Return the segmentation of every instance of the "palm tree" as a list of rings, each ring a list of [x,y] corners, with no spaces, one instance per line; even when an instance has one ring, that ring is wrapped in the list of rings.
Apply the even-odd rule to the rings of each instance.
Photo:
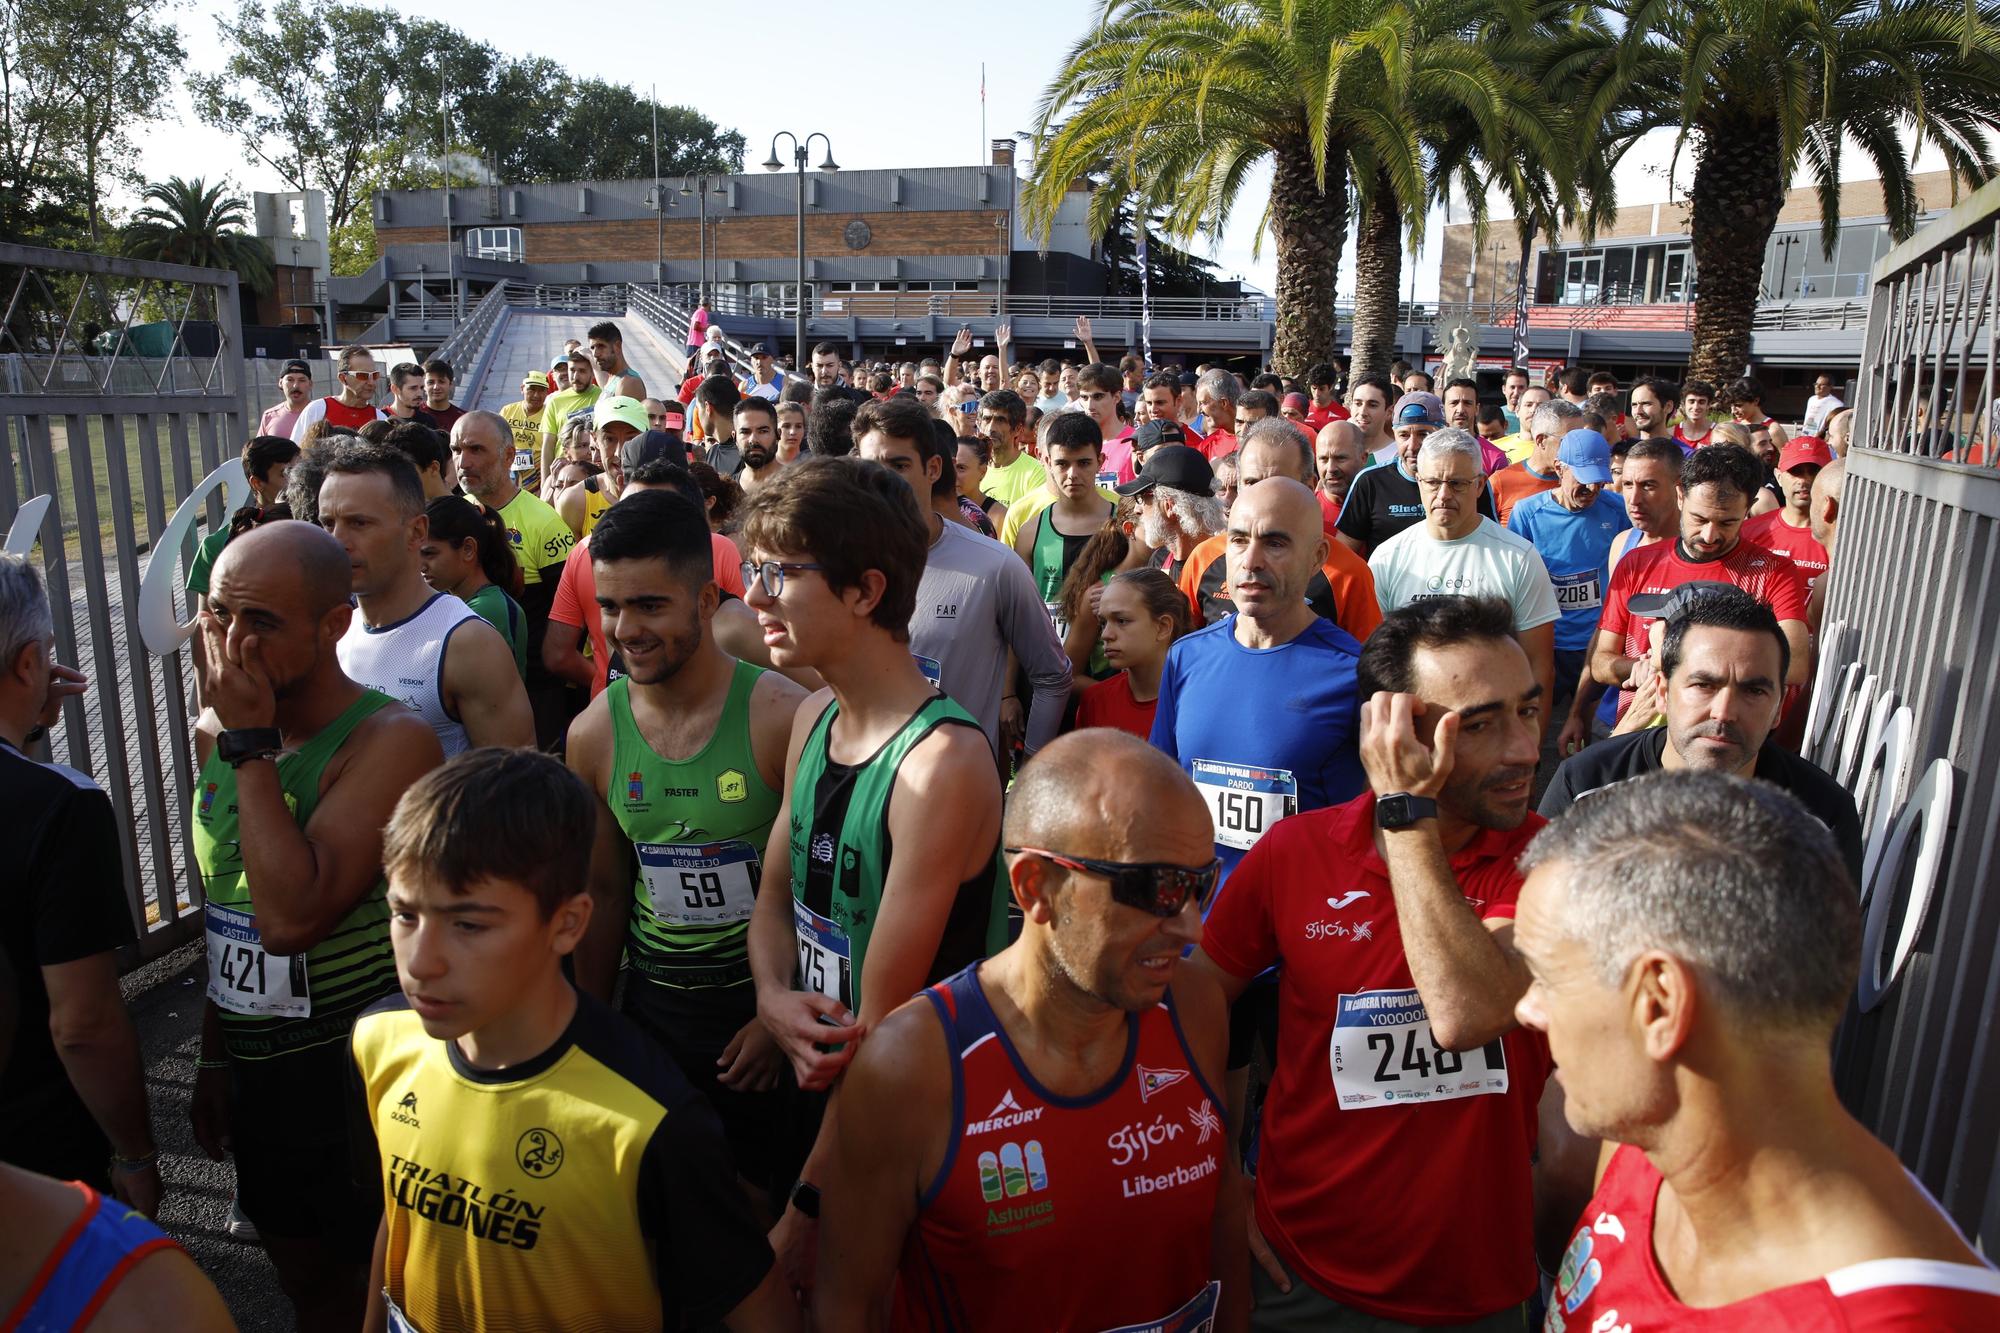
[[[1974,186],[1994,176],[1996,163],[1985,137],[2000,128],[2000,5],[1990,0],[1620,0],[1614,6],[1622,32],[1606,28],[1588,70],[1579,70],[1580,104],[1623,117],[1626,135],[1668,126],[1693,145],[1695,168],[1690,193],[1693,256],[1699,285],[1689,369],[1693,376],[1724,381],[1744,372],[1767,244],[1790,182],[1803,165],[1819,197],[1822,250],[1830,256],[1838,239],[1842,142],[1856,144],[1879,174],[1889,230],[1899,241],[1914,232],[1919,207],[1904,135],[1913,129],[1917,143],[1937,149],[1955,179]]]
[[[1078,42],[1042,99],[1035,171],[1026,194],[1030,224],[1047,228],[1071,180],[1094,164],[1115,161],[1124,190],[1166,210],[1170,230],[1185,238],[1218,232],[1251,168],[1268,159],[1274,176],[1265,216],[1278,258],[1275,365],[1295,373],[1333,353],[1336,270],[1352,208],[1360,206],[1354,333],[1354,373],[1386,368],[1394,332],[1402,237],[1422,238],[1422,207],[1406,210],[1402,201],[1428,198],[1426,124],[1470,124],[1496,154],[1504,135],[1546,157],[1558,151],[1552,116],[1532,81],[1500,66],[1478,40],[1495,11],[1520,20],[1517,0],[1109,0],[1101,25]],[[1099,191],[1091,217],[1098,227],[1119,202],[1115,191]]]
[[[1368,33],[1395,0],[1107,0],[1100,23],[1073,46],[1039,103],[1034,169],[1023,198],[1028,222],[1045,236],[1074,179],[1104,170],[1110,182],[1093,195],[1088,221],[1099,235],[1126,201],[1161,213],[1168,232],[1185,243],[1220,231],[1252,169],[1268,161],[1274,176],[1263,219],[1275,246],[1278,270],[1274,364],[1297,374],[1334,353],[1337,271],[1351,208],[1345,173],[1350,140],[1369,138],[1378,157],[1406,174],[1420,172],[1416,139],[1376,111],[1374,91],[1391,73]]]
[[[145,204],[123,230],[124,248],[132,258],[235,271],[245,286],[259,293],[269,290],[273,279],[273,259],[264,241],[246,232],[250,220],[249,206],[241,196],[226,193],[227,185],[210,186],[200,177],[190,182],[172,176],[164,182],[150,184],[145,191]]]

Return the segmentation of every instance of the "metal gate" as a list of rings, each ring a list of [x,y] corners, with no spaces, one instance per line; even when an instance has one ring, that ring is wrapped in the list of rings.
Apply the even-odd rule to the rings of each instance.
[[[1996,181],[1889,255],[1874,270],[1853,445],[1849,454],[1807,747],[1814,758],[1856,795],[1868,841],[1862,889],[1865,926],[1860,991],[1835,1044],[1836,1080],[1843,1099],[1912,1169],[1974,1238],[2000,1238],[2000,1033],[1992,1022],[2000,1003],[2000,724],[1993,655],[2000,638],[2000,477],[1993,433],[2000,406],[2000,279],[1994,261],[2000,234],[2000,183]]]
[[[142,565],[179,502],[245,439],[242,338],[235,273],[0,244],[0,437],[0,533],[11,529],[20,510],[40,495],[52,498],[35,534],[53,610],[56,661],[77,666],[91,678],[87,694],[69,700],[49,740],[53,758],[92,775],[111,795],[119,829],[127,903],[139,932],[138,959],[159,955],[199,929],[198,896],[187,817],[195,780],[189,731],[194,692],[180,653],[155,658],[140,640],[138,590]],[[220,497],[209,499],[209,523],[223,520]],[[193,552],[190,538],[180,554],[183,565]]]

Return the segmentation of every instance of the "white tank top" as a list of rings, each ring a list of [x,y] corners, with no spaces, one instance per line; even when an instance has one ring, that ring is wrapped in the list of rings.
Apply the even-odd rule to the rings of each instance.
[[[449,711],[444,701],[442,678],[444,657],[450,638],[462,624],[479,619],[477,613],[456,596],[437,592],[413,615],[391,625],[369,628],[357,612],[336,650],[344,672],[358,683],[388,695],[422,716],[437,734],[447,759],[467,749],[469,742],[463,723]]]

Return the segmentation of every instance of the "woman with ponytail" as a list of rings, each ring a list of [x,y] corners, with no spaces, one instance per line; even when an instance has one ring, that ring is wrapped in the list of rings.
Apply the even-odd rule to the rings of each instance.
[[[524,613],[517,600],[522,593],[523,577],[500,514],[480,508],[453,494],[434,498],[427,507],[428,531],[419,551],[424,578],[435,590],[457,596],[501,632],[513,653],[517,668],[525,680],[527,629]]]
[[[1080,697],[1076,719],[1077,728],[1100,726],[1122,729],[1142,738],[1150,737],[1165,657],[1173,642],[1193,628],[1192,612],[1186,597],[1170,577],[1157,569],[1145,568],[1117,573],[1104,588],[1097,610],[1105,656],[1117,673],[1089,687]]]

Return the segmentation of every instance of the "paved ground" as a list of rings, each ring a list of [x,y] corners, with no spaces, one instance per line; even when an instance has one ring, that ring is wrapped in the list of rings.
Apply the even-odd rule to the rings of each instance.
[[[601,314],[587,313],[556,315],[509,311],[498,333],[499,341],[483,382],[474,388],[463,405],[497,411],[502,405],[519,400],[522,377],[531,370],[547,370],[569,338],[582,338],[589,326],[605,317]],[[623,332],[626,357],[653,395],[678,389],[685,356],[672,350],[645,320],[633,315],[613,316]]]
[[[184,947],[123,979],[123,990],[138,1029],[167,1193],[159,1221],[183,1245],[222,1293],[240,1329],[268,1333],[286,1333],[294,1327],[290,1308],[261,1249],[232,1240],[224,1229],[234,1184],[234,1169],[228,1162],[213,1163],[194,1146],[188,1120],[188,1103],[198,1048],[205,959],[200,943]]]

